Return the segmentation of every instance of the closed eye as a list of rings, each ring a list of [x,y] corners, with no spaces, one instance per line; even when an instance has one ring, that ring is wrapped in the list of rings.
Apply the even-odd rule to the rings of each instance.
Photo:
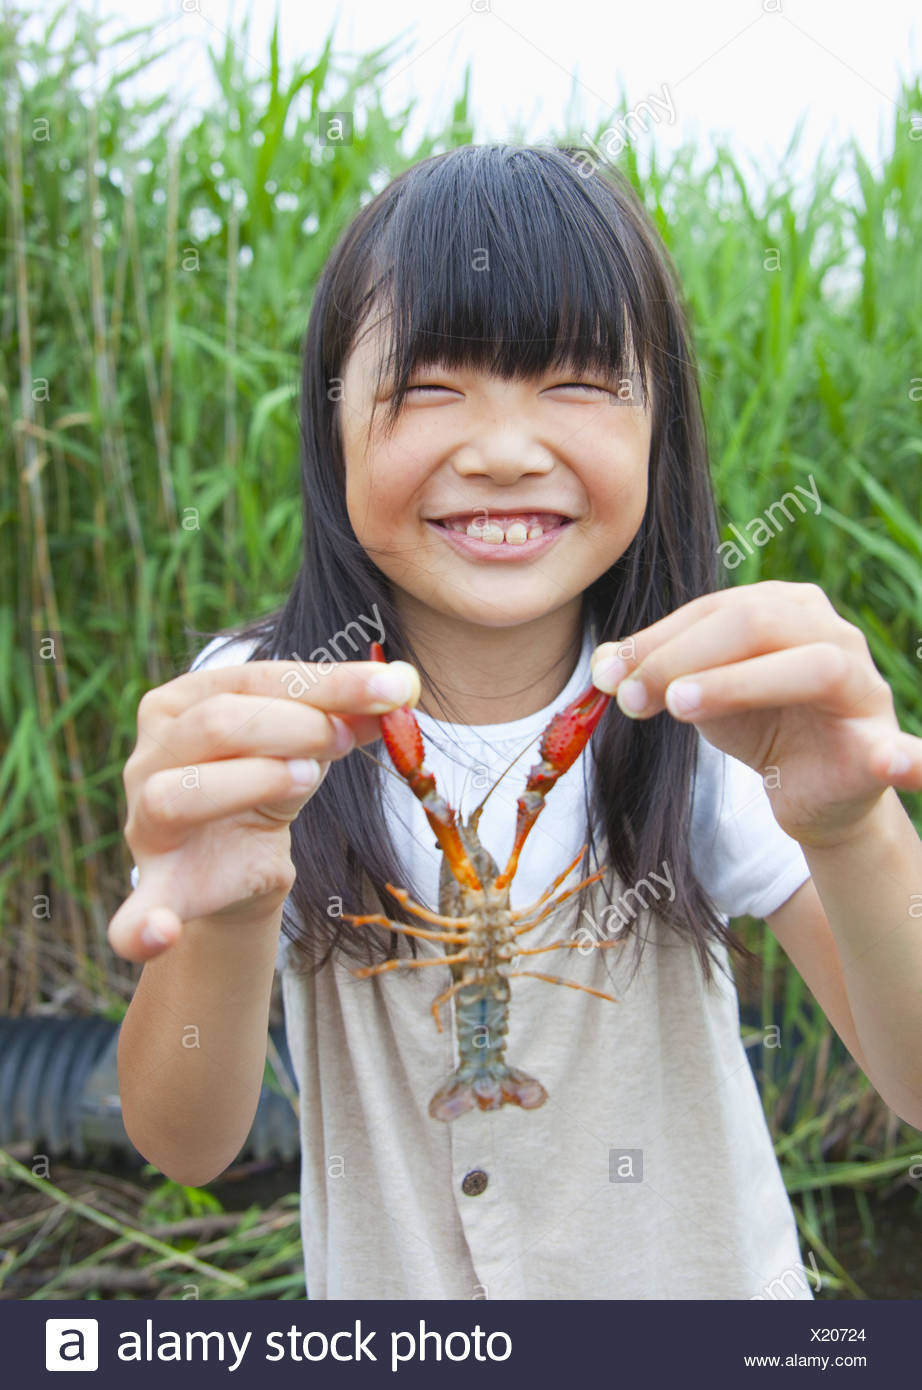
[[[567,383],[561,383],[552,389],[566,389],[572,387],[578,389],[597,391],[608,394],[607,389],[594,384],[582,382],[569,382]]]
[[[564,382],[547,389],[578,389],[597,392],[604,394],[610,394],[607,388],[592,383],[580,382]],[[425,383],[411,385],[406,388],[406,394],[416,391],[430,392],[435,391],[446,391],[456,395],[455,389],[440,384]]]

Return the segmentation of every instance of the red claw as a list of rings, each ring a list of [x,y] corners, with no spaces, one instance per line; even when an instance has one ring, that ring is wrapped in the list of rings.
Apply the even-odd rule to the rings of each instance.
[[[385,744],[396,769],[406,781],[420,802],[457,881],[470,888],[480,890],[482,886],[459,834],[455,812],[437,792],[435,777],[424,768],[424,744],[418,723],[409,705],[404,705],[379,717]],[[382,644],[373,641],[370,651],[370,660],[385,662]]]
[[[553,717],[545,731],[539,746],[540,760],[530,771],[525,791],[518,799],[515,840],[509,861],[494,885],[497,889],[506,886],[515,875],[520,854],[528,834],[544,806],[546,794],[564,772],[570,768],[587,744],[611,698],[592,685]]]
[[[423,738],[416,719],[408,705],[404,705],[380,717],[383,737],[395,767],[403,777],[408,779],[422,768],[424,757]],[[386,662],[381,644],[373,641],[370,652],[370,660]]]

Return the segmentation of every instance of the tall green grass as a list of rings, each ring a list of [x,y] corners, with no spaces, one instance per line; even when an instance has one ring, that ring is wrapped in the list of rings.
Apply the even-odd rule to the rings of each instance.
[[[146,31],[109,35],[82,15],[66,37],[61,6],[41,42],[25,42],[21,14],[8,10],[0,35],[4,92],[3,267],[0,289],[0,419],[7,461],[1,483],[0,720],[8,736],[0,768],[0,931],[0,1008],[93,1008],[121,1017],[137,973],[109,952],[105,924],[126,892],[130,859],[122,838],[122,776],[142,692],[181,671],[200,644],[194,635],[270,609],[288,592],[298,561],[297,351],[317,274],[339,232],[370,193],[423,156],[474,140],[466,73],[447,128],[407,150],[402,121],[383,112],[376,87],[396,57],[390,45],[343,67],[329,38],[311,60],[283,74],[274,34],[267,66],[254,76],[241,65],[246,33],[210,53],[222,101],[176,126],[165,98],[148,104],[124,94],[127,75],[154,60]],[[902,91],[886,160],[871,169],[855,147],[834,153],[804,190],[783,177],[756,191],[726,148],[699,174],[686,147],[664,164],[629,147],[619,161],[652,212],[680,272],[694,322],[715,477],[727,538],[800,485],[817,489],[822,511],[799,510],[732,575],[737,583],[779,578],[819,582],[840,613],[863,628],[906,730],[922,735],[918,696],[922,638],[922,148],[907,114],[922,111],[919,82]],[[745,922],[744,935],[764,953],[759,1013],[802,1040],[763,1054],[763,1097],[789,1187],[800,1195],[802,1228],[840,1290],[854,1292],[827,1247],[834,1237],[831,1187],[852,1186],[869,1221],[864,1190],[904,1184],[916,1134],[893,1117],[857,1070],[763,924]],[[320,113],[354,111],[352,143],[321,146]],[[98,77],[89,99],[79,95],[87,71]],[[919,797],[903,798],[919,827]],[[582,144],[576,128],[555,138]],[[833,192],[843,168],[852,182]]]

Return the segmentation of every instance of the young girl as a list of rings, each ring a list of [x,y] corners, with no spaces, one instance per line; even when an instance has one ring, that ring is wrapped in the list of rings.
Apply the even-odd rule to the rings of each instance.
[[[922,742],[902,733],[865,641],[813,584],[772,582],[721,589],[716,520],[690,335],[671,263],[638,199],[618,175],[594,171],[579,150],[491,145],[458,149],[412,166],[358,213],[317,284],[302,359],[304,562],[281,611],[210,643],[192,669],[142,698],[137,746],[124,771],[136,888],[109,924],[113,949],[146,964],[120,1034],[119,1067],[125,1125],[136,1147],[168,1176],[197,1185],[217,1178],[245,1142],[261,1086],[273,966],[281,970],[286,1026],[300,1090],[302,1234],[310,1299],[694,1299],[811,1298],[793,1218],[740,1034],[729,918],[765,917],[864,1072],[901,1117],[922,1125],[922,942],[911,906],[922,888],[922,847],[894,789],[922,786]],[[588,843],[580,878],[607,864],[609,872],[534,929],[529,944],[576,943],[537,958],[537,967],[582,987],[513,980],[506,1059],[541,1082],[549,1096],[539,1108],[473,1109],[448,1123],[431,1117],[428,1101],[457,1065],[450,1001],[439,1033],[429,1006],[452,982],[442,944],[347,920],[365,911],[420,926],[385,888],[388,881],[437,909],[440,856],[419,800],[385,765],[378,714],[412,703],[440,794],[466,818],[512,762],[483,808],[479,838],[501,864],[511,848],[516,802],[549,718],[590,683],[616,694],[585,752],[550,791],[513,880],[512,907],[531,905]],[[358,979],[356,967],[396,956],[408,965]],[[383,641],[389,667],[367,662],[373,640]]]

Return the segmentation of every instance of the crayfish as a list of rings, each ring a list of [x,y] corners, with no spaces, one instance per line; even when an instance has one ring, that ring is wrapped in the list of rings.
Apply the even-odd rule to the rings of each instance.
[[[479,840],[477,829],[483,802],[464,823],[438,793],[434,776],[425,769],[422,733],[408,704],[380,717],[383,738],[394,766],[421,803],[442,852],[438,914],[413,901],[405,890],[386,883],[386,888],[409,913],[427,923],[429,928],[399,924],[380,914],[342,915],[355,925],[376,924],[404,934],[443,943],[445,955],[419,960],[394,959],[353,972],[362,979],[394,969],[449,964],[453,982],[430,1006],[439,1032],[443,1031],[438,1010],[454,995],[459,1066],[433,1096],[428,1109],[433,1119],[450,1121],[477,1106],[488,1111],[510,1102],[528,1110],[542,1106],[548,1095],[539,1081],[504,1061],[511,978],[526,976],[579,989],[616,1003],[612,996],[573,981],[540,972],[508,968],[512,958],[577,946],[575,941],[560,941],[544,946],[523,949],[517,942],[583,887],[603,877],[604,868],[561,893],[556,891],[579,863],[586,847],[532,905],[515,911],[510,907],[510,888],[526,838],[542,810],[547,792],[582,752],[611,699],[592,685],[553,717],[543,734],[539,747],[540,760],[531,768],[523,794],[518,798],[515,836],[511,854],[502,872]],[[371,660],[385,661],[381,644],[371,643]]]

